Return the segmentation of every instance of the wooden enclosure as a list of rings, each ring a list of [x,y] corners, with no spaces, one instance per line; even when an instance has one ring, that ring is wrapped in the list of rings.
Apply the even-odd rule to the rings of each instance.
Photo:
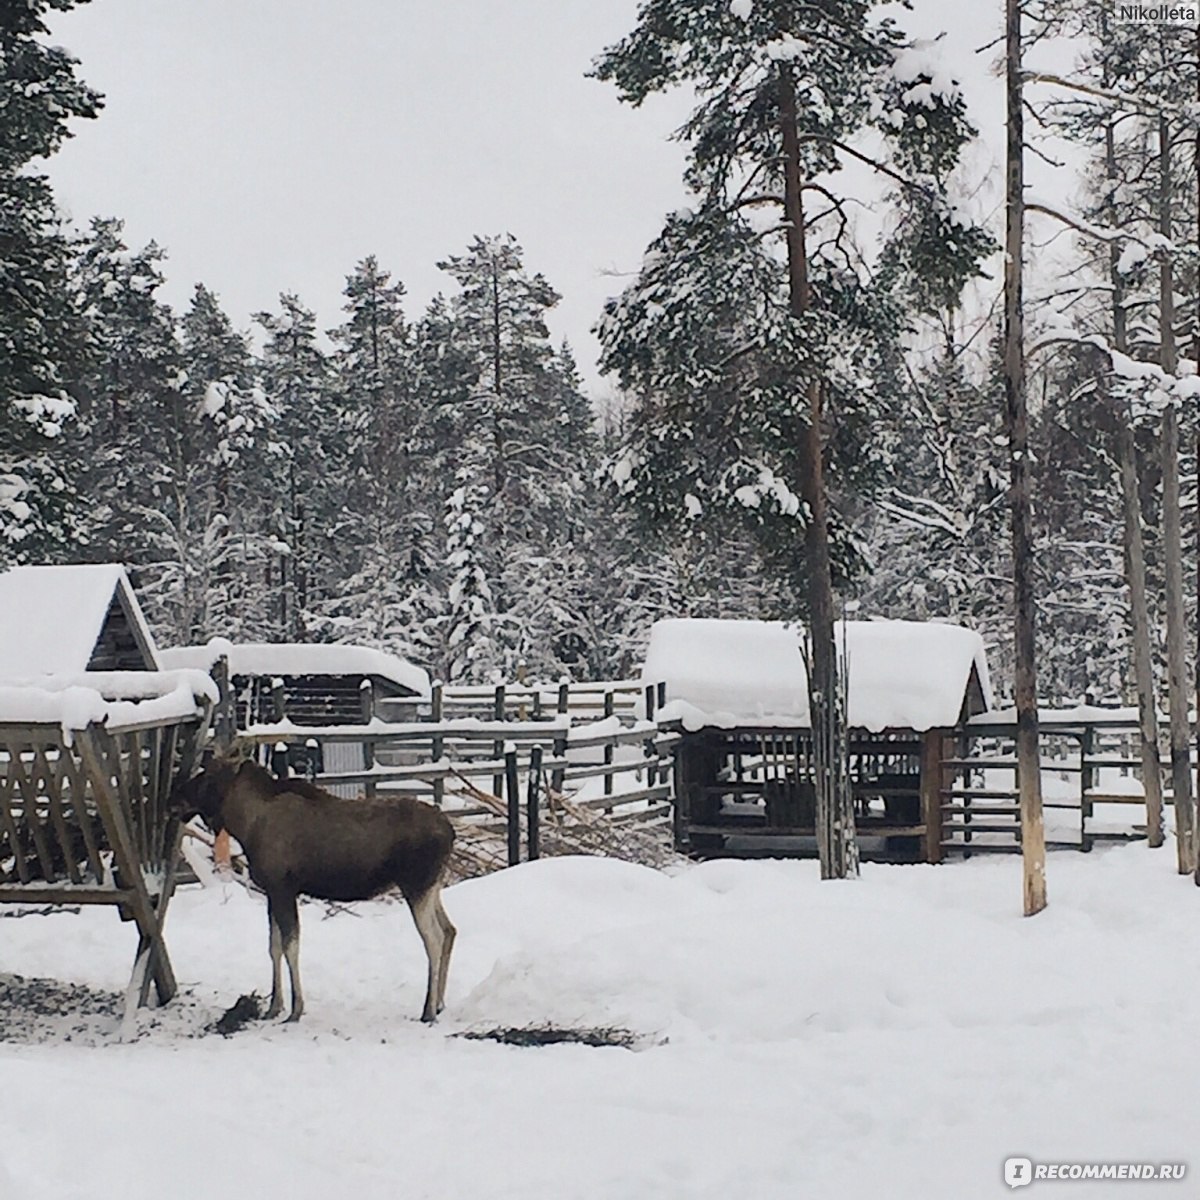
[[[680,851],[701,857],[815,856],[816,823],[811,738],[807,730],[764,727],[688,731],[676,726],[680,740],[675,752],[675,840]],[[850,773],[855,801],[856,827],[863,859],[890,862],[938,862],[942,859],[941,762],[951,730],[869,732],[857,730],[850,737]]]
[[[634,713],[639,688],[631,682],[580,685],[562,682],[550,688],[501,684],[488,688],[446,688],[436,683],[419,719],[297,728],[288,720],[242,729],[242,738],[260,744],[262,757],[278,773],[300,771],[337,795],[409,795],[428,800],[451,816],[460,834],[459,851],[484,871],[548,853],[594,853],[629,857],[636,848],[638,861],[660,861],[670,857],[671,754],[676,738]],[[361,760],[352,766],[339,766],[352,748]]]
[[[882,862],[941,862],[946,856],[1021,852],[1015,721],[1009,714],[980,714],[954,728],[925,731],[850,732],[850,769],[862,858]],[[807,731],[781,728],[707,729],[691,733],[675,725],[679,737],[674,762],[676,846],[693,856],[815,856],[815,807],[810,742]],[[1043,713],[1040,738],[1047,847],[1088,851],[1097,843],[1145,838],[1145,795],[1140,783],[1141,762],[1134,752],[1138,729],[1135,714],[1096,711],[1088,715]]]
[[[94,723],[67,736],[58,723],[0,723],[0,902],[51,904],[107,904],[116,907],[122,919],[135,923],[139,937],[127,998],[127,1011],[148,1001],[151,983],[161,1003],[174,996],[176,985],[163,936],[163,924],[173,888],[181,825],[168,804],[174,779],[191,772],[207,730],[207,715],[200,711],[191,717],[154,720],[112,728]]]

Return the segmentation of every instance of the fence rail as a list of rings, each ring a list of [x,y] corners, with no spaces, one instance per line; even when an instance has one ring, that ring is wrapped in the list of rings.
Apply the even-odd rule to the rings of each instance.
[[[1138,735],[1136,724],[1123,717],[1075,720],[1050,714],[1040,722],[1041,770],[1047,845],[1052,848],[1071,848],[1088,851],[1100,842],[1137,840],[1146,836],[1140,759],[1135,753]],[[1010,853],[1020,850],[1020,808],[1014,726],[1008,722],[976,720],[956,740],[955,752],[942,758],[942,850],[951,853]]]

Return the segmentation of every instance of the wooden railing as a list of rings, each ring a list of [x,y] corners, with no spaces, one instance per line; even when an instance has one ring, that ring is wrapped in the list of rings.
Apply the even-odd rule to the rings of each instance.
[[[1145,836],[1144,793],[1141,786],[1141,760],[1136,756],[1137,724],[1126,713],[1080,720],[1050,711],[1042,714],[1039,725],[1047,845],[1052,848],[1072,848],[1088,851],[1098,842],[1135,840]],[[1008,721],[985,717],[974,719],[952,743],[942,762],[943,849],[952,853],[1014,853],[1020,851],[1020,817],[1014,725]]]

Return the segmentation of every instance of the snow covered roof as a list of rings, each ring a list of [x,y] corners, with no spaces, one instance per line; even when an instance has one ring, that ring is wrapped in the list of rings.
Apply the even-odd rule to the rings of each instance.
[[[196,670],[89,672],[41,677],[31,682],[18,684],[0,683],[0,723],[59,724],[68,740],[73,730],[86,728],[89,723],[106,724],[110,730],[142,722],[175,720],[199,714],[205,702],[217,702],[217,687],[207,675]]]
[[[231,676],[279,676],[326,675],[373,676],[383,679],[420,696],[429,696],[431,688],[428,673],[423,669],[395,655],[367,647],[339,644],[277,643],[233,643],[217,637],[205,645],[165,649],[158,655],[164,666],[172,668],[191,668],[209,671],[222,654],[228,657]]]
[[[645,685],[665,684],[665,704],[656,711],[660,720],[680,719],[688,729],[758,725],[806,728],[809,722],[807,686],[801,648],[802,627],[776,622],[705,619],[665,619],[653,625],[642,679]],[[839,648],[844,641],[849,661],[849,725],[874,731],[891,728],[919,730],[952,727],[959,722],[974,669],[983,706],[990,707],[991,693],[985,651],[981,635],[956,625],[903,621],[849,621],[835,627]]]
[[[98,649],[106,634],[113,632],[110,615],[120,619],[134,643],[125,653],[138,660],[138,665],[154,671],[158,665],[154,641],[123,567],[117,563],[92,565],[19,566],[0,573],[0,680],[31,680],[50,674],[80,674],[95,665]]]

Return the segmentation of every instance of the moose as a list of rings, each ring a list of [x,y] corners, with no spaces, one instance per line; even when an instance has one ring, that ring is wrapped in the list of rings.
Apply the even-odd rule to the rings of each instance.
[[[198,814],[215,833],[226,829],[242,846],[252,879],[267,895],[272,967],[272,992],[267,1018],[278,1016],[283,1006],[281,958],[288,959],[292,1003],[288,1021],[297,1021],[305,1009],[299,970],[298,895],[333,901],[369,900],[396,886],[405,898],[428,957],[428,986],[421,1020],[431,1023],[442,1010],[450,958],[456,932],[441,902],[442,877],[455,840],[453,826],[442,812],[410,797],[343,799],[299,778],[278,779],[254,761],[213,757],[201,771],[175,789],[174,804],[184,820]]]

